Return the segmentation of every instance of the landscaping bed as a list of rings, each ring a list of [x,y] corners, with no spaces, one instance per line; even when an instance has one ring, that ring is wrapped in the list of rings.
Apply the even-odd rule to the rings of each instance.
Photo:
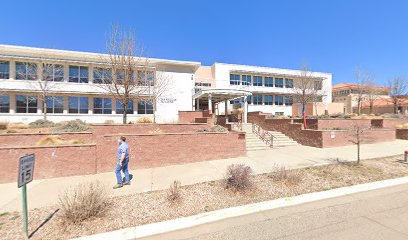
[[[352,163],[340,163],[333,160],[334,164],[291,170],[287,170],[279,166],[271,173],[253,176],[250,177],[251,183],[244,191],[233,191],[225,187],[226,182],[222,180],[202,183],[183,187],[172,191],[172,201],[169,200],[169,191],[166,190],[135,194],[109,199],[109,206],[103,215],[91,218],[76,224],[68,223],[64,217],[63,210],[57,211],[61,206],[54,206],[30,211],[29,218],[30,233],[38,229],[33,235],[31,239],[64,239],[103,232],[176,218],[231,207],[314,192],[358,184],[400,177],[408,175],[408,164],[401,163],[403,155],[362,161],[359,165]],[[2,213],[0,217],[0,234],[3,239],[18,239],[21,235],[21,217],[19,213]],[[39,227],[46,219],[50,220]],[[176,192],[177,197],[173,197]]]

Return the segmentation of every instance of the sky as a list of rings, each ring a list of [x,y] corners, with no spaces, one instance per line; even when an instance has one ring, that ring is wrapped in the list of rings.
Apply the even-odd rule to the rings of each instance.
[[[28,0],[10,1],[0,1],[1,18],[0,23],[0,44],[6,44],[94,52],[105,52],[105,36],[110,30],[113,23],[124,29],[131,29],[136,32],[138,44],[144,48],[146,57],[193,61],[198,61],[205,65],[211,65],[215,62],[293,69],[298,69],[305,64],[313,71],[329,72],[333,74],[333,83],[354,82],[356,68],[374,77],[379,85],[384,85],[386,81],[398,76],[408,77],[408,0],[279,0],[259,1],[255,0],[239,1],[208,0],[140,1],[136,0],[96,1],[77,0],[63,1]]]

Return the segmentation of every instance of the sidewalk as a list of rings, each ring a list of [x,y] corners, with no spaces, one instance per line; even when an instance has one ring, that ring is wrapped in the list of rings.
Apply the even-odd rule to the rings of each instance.
[[[251,167],[256,175],[269,172],[277,165],[289,168],[299,168],[330,163],[338,159],[342,161],[355,161],[356,157],[356,146],[349,146],[323,149],[304,146],[294,146],[277,149],[249,152],[246,157],[216,160],[163,167],[147,169],[137,169],[137,163],[130,163],[131,172],[134,177],[132,181],[132,185],[115,190],[111,189],[115,182],[115,177],[112,169],[112,173],[104,173],[93,175],[78,176],[40,180],[36,180],[28,184],[28,207],[31,209],[52,205],[58,203],[58,195],[70,186],[74,186],[80,183],[98,180],[105,185],[108,191],[111,196],[118,196],[150,191],[165,189],[175,180],[181,181],[182,185],[188,185],[206,181],[217,180],[223,178],[227,166],[234,163],[243,163]],[[362,158],[364,159],[389,156],[403,154],[403,150],[408,150],[408,141],[401,140],[390,142],[362,145]],[[17,188],[17,183],[9,183],[5,184],[0,184],[0,213],[10,211],[21,211],[21,190]]]

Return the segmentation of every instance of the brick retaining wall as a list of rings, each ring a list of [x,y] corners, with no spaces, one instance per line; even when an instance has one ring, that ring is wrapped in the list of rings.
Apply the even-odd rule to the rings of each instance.
[[[408,129],[396,129],[396,135],[397,139],[399,139],[408,140]]]

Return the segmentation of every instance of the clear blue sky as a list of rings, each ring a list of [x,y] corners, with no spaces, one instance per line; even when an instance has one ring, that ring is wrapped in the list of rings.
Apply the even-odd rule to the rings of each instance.
[[[353,82],[354,71],[358,67],[371,74],[381,83],[393,77],[400,75],[408,77],[408,1],[381,0],[331,0],[231,1],[196,0],[174,1],[101,1],[64,1],[21,0],[17,1],[1,1],[0,43],[50,48],[96,52],[104,52],[104,36],[109,30],[112,23],[136,30],[139,42],[143,44],[149,57],[199,61],[204,65],[210,65],[214,62],[221,62],[295,69],[306,63],[315,71],[332,72],[334,83]]]

